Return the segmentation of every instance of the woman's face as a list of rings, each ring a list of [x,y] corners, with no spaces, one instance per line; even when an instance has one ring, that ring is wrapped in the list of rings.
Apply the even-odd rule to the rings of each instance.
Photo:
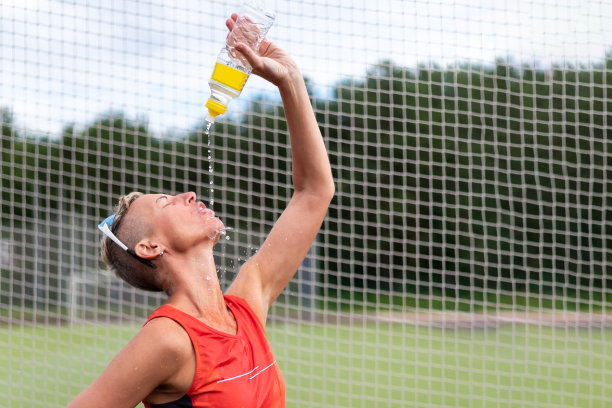
[[[145,195],[137,199],[133,205],[137,205],[137,209],[142,220],[150,223],[152,235],[160,240],[162,244],[179,252],[184,252],[203,244],[214,244],[219,239],[221,232],[225,227],[219,218],[215,216],[214,212],[206,207],[203,202],[197,200],[196,194],[192,192],[175,195],[153,194]]]

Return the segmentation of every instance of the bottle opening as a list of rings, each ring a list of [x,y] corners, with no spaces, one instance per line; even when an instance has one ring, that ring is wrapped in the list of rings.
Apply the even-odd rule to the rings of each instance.
[[[212,121],[209,121],[207,117],[207,121],[212,122],[214,122],[214,118],[219,115],[224,114],[227,108],[226,106],[212,99],[208,99],[206,106],[207,107],[209,112],[209,116],[208,117],[212,117]]]

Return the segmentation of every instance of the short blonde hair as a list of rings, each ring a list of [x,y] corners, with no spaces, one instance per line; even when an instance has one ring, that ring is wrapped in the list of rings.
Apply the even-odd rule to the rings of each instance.
[[[137,288],[149,291],[163,291],[159,284],[158,285],[156,270],[143,264],[128,254],[109,238],[104,235],[101,251],[103,260],[115,275],[129,284]],[[113,233],[129,248],[133,248],[142,237],[145,226],[141,225],[135,226],[135,222],[131,222],[130,217],[126,217],[130,207],[134,201],[143,195],[143,193],[137,192],[133,192],[120,198],[119,202],[116,208],[114,220],[110,228]]]

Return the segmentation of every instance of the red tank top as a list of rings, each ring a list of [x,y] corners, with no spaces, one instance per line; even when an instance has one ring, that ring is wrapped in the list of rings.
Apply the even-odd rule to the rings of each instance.
[[[148,408],[208,407],[285,408],[285,390],[284,381],[265,334],[265,331],[258,318],[244,299],[227,295],[223,298],[236,319],[237,333],[233,335],[217,331],[192,316],[169,305],[164,305],[155,310],[146,322],[158,317],[167,317],[181,325],[189,335],[195,351],[196,365],[194,380],[186,395],[176,401],[163,404],[143,404]]]

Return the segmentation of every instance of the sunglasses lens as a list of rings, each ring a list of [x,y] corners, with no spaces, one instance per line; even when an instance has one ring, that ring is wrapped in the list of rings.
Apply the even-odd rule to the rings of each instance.
[[[102,227],[105,225],[106,225],[110,228],[111,227],[113,222],[115,218],[115,214],[113,214],[100,223],[99,227],[101,228]]]

